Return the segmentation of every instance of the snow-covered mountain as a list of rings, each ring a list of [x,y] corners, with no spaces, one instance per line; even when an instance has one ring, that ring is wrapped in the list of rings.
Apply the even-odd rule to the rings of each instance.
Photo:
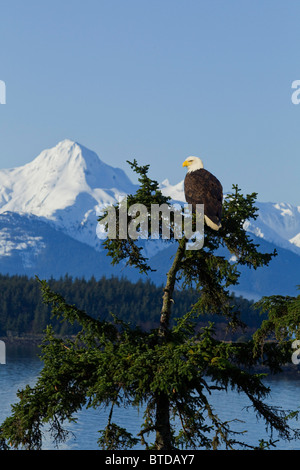
[[[77,240],[98,248],[100,243],[96,233],[98,211],[104,206],[115,203],[120,197],[135,191],[135,187],[131,182],[123,170],[108,165],[100,160],[96,153],[73,141],[67,139],[57,144],[54,148],[42,151],[33,161],[21,167],[0,171],[0,214],[8,211],[23,214],[32,214],[50,222],[55,227]]]
[[[57,277],[66,273],[77,276],[123,275],[135,281],[139,276],[134,270],[120,266],[112,267],[97,233],[97,220],[99,212],[103,207],[116,202],[125,195],[136,191],[136,187],[122,170],[101,161],[97,154],[76,142],[66,139],[50,149],[42,151],[34,160],[23,166],[11,169],[0,170],[0,272]],[[251,274],[243,273],[239,292],[248,297],[252,297],[277,293],[294,295],[296,284],[300,284],[300,208],[286,203],[266,203],[257,202],[260,214],[256,221],[246,222],[245,227],[267,251],[271,251],[276,247],[280,254],[268,270],[258,270]],[[157,283],[162,283],[172,254],[172,249],[163,242],[153,240],[146,244],[146,252],[157,271],[151,278]],[[164,194],[170,196],[173,201],[184,202],[183,181],[173,185],[165,179],[160,186]]]

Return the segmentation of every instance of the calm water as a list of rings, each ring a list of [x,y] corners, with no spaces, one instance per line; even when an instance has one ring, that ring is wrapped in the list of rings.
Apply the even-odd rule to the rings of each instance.
[[[7,352],[6,365],[0,365],[0,424],[10,413],[10,405],[16,402],[16,392],[27,384],[33,385],[41,368],[41,363],[31,348],[13,348],[8,345]],[[228,420],[239,419],[245,423],[236,423],[234,429],[239,430],[247,429],[247,434],[244,440],[250,444],[256,444],[260,438],[267,439],[264,422],[256,419],[254,413],[246,411],[245,407],[250,404],[246,397],[235,392],[222,393],[218,392],[212,397],[211,401],[221,418]],[[83,410],[77,415],[78,423],[67,426],[77,437],[71,436],[69,440],[58,449],[92,450],[97,449],[98,430],[104,427],[106,423],[107,413],[99,410]],[[271,386],[271,395],[267,401],[285,409],[300,409],[300,376],[295,372],[295,378],[267,379],[267,384]],[[142,413],[131,409],[116,409],[114,413],[115,421],[134,435],[138,432],[139,426],[143,419]],[[278,442],[276,449],[300,450],[300,441]],[[50,439],[46,437],[43,449],[55,449]],[[300,422],[294,422],[292,426],[300,428]]]

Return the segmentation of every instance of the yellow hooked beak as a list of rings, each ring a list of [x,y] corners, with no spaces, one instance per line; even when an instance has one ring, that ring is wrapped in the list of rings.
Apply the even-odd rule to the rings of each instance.
[[[187,161],[188,160],[185,160],[182,165],[183,167],[187,167],[192,163]]]

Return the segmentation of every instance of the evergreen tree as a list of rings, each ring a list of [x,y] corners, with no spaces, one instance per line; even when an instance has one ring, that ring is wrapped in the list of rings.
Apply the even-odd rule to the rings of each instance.
[[[261,377],[250,369],[261,359],[253,353],[254,341],[232,343],[215,339],[213,323],[198,329],[197,324],[201,315],[212,312],[223,316],[229,328],[235,328],[241,324],[238,309],[232,305],[229,287],[238,283],[240,264],[256,269],[268,264],[276,253],[260,253],[244,229],[245,220],[256,217],[255,194],[243,196],[237,186],[233,186],[233,192],[224,199],[222,227],[217,233],[206,227],[204,248],[197,250],[187,250],[185,237],[174,239],[175,224],[171,220],[171,238],[177,249],[166,276],[158,328],[147,331],[118,319],[118,312],[112,312],[112,321],[93,318],[84,311],[66,301],[60,294],[53,292],[45,281],[40,281],[45,303],[51,305],[53,316],[81,326],[74,339],[56,338],[52,328],[48,327],[42,346],[43,368],[34,387],[28,386],[18,394],[19,402],[13,406],[11,415],[2,423],[0,436],[3,449],[9,443],[14,448],[40,449],[42,445],[43,427],[47,422],[54,441],[58,443],[67,438],[65,422],[74,420],[74,413],[84,407],[104,407],[110,409],[107,425],[100,433],[99,446],[103,449],[129,449],[140,441],[145,449],[169,450],[177,448],[198,449],[217,449],[222,445],[229,449],[247,445],[243,441],[243,433],[235,432],[230,423],[222,421],[208,399],[215,390],[227,391],[230,387],[248,396],[257,415],[265,421],[271,432],[276,430],[282,438],[290,439],[293,435],[287,424],[285,412],[264,403],[269,391]],[[137,239],[116,237],[105,241],[104,245],[114,264],[126,263],[147,274],[152,269]],[[139,166],[136,161],[129,164],[139,176],[140,188],[126,199],[128,208],[136,203],[144,204],[150,212],[151,204],[170,204],[170,200],[163,196],[156,181],[151,180],[148,175],[149,166]],[[138,435],[134,436],[114,422],[114,408],[127,406],[144,407],[144,421]],[[178,319],[171,318],[177,282],[184,289],[192,288],[199,292],[191,310],[182,314]],[[285,351],[270,342],[265,349],[266,362],[274,372],[286,358]],[[218,252],[221,247],[235,256],[236,262],[230,262]],[[116,212],[117,229],[120,221],[120,211]],[[257,442],[257,447],[272,445],[268,443]],[[153,433],[154,441],[149,440]]]
[[[254,306],[262,312],[267,314],[267,318],[263,320],[261,325],[254,334],[253,337],[255,344],[255,348],[259,351],[263,348],[267,341],[275,341],[284,346],[291,352],[291,343],[294,343],[293,347],[299,349],[300,341],[300,334],[299,330],[300,320],[300,294],[296,297],[276,295],[264,297]]]

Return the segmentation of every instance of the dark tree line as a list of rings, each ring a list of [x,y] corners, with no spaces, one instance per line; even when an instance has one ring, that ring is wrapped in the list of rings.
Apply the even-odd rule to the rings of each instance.
[[[74,304],[79,308],[88,312],[92,317],[105,321],[111,320],[113,314],[123,321],[138,325],[147,330],[158,326],[160,310],[160,302],[164,290],[151,282],[140,281],[133,283],[126,279],[110,278],[103,278],[99,280],[92,278],[88,280],[69,277],[68,275],[58,280],[53,279],[49,280],[49,286],[56,292],[60,293],[69,303]],[[56,319],[51,319],[51,308],[43,302],[39,283],[36,279],[25,276],[16,276],[0,275],[0,336],[5,336],[9,333],[21,335],[26,334],[42,334],[48,324],[52,324],[56,333],[60,335],[77,333],[76,325],[61,322]],[[198,299],[198,294],[192,288],[184,291],[176,290],[174,294],[174,302],[173,306],[174,318],[181,318]],[[253,302],[243,298],[232,296],[232,304],[238,306],[242,314],[242,320],[252,329],[256,329],[260,324],[262,319],[258,311],[253,308]],[[221,323],[221,317],[212,313],[203,317],[203,322],[212,321],[217,325]]]

